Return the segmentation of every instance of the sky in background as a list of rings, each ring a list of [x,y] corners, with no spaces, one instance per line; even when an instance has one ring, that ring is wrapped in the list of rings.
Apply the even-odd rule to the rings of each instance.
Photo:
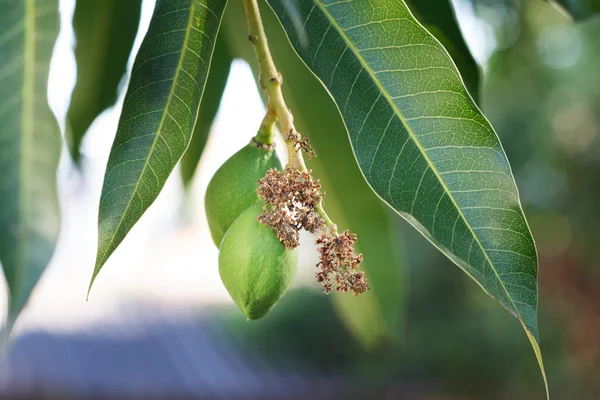
[[[242,61],[234,61],[221,106],[189,197],[185,199],[177,170],[171,177],[156,201],[134,228],[106,264],[100,273],[87,303],[85,298],[95,261],[97,238],[97,213],[104,171],[116,129],[124,95],[124,89],[117,104],[100,115],[92,125],[83,144],[84,163],[81,171],[75,169],[64,150],[59,171],[59,185],[62,219],[62,229],[55,255],[16,327],[17,331],[43,328],[64,330],[77,329],[83,325],[118,318],[122,305],[134,302],[150,302],[170,310],[195,310],[208,304],[233,304],[218,276],[217,259],[218,253],[210,237],[203,208],[203,194],[212,175],[227,158],[245,145],[258,127],[265,111],[249,67]],[[52,62],[48,96],[64,131],[64,120],[76,77],[76,69],[73,51],[75,41],[70,23],[74,8],[74,0],[61,0],[61,30]],[[491,28],[474,17],[470,3],[455,1],[461,26],[477,60],[483,64],[490,55],[494,42]],[[314,251],[301,254],[299,277],[296,284],[309,284],[318,289],[312,278],[314,271]],[[139,33],[134,48],[135,54],[147,29],[154,5],[154,0],[144,0]],[[311,243],[311,238],[305,237],[302,243]],[[279,150],[285,148],[280,140]],[[131,56],[129,67],[134,63]],[[281,157],[285,163],[285,153]]]

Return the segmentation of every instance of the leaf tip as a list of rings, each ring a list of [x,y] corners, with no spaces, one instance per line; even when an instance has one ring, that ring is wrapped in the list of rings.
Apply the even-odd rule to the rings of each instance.
[[[4,355],[7,351],[15,324],[17,318],[19,313],[15,313],[9,310],[8,314],[4,323],[0,328],[0,357]]]
[[[545,388],[546,394],[546,400],[550,400],[550,396],[548,382],[547,377],[544,366],[543,360],[539,343],[538,339],[534,336],[528,328],[524,325],[522,321],[521,321],[528,338],[529,339],[537,359],[539,365],[543,380]]]
[[[104,263],[105,262],[99,262],[103,260],[97,259],[95,268],[94,269],[86,295],[86,304],[89,300],[89,297],[94,283],[101,268]]]
[[[91,279],[86,295],[86,300],[85,298],[86,303],[89,301],[90,293],[96,277],[97,276],[97,272],[95,270],[94,273]]]

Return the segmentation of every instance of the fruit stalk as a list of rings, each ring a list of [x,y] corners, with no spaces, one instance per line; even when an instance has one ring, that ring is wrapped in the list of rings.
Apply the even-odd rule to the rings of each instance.
[[[287,167],[295,168],[301,171],[307,171],[301,148],[298,144],[298,139],[300,135],[295,128],[292,114],[285,102],[281,88],[283,81],[282,77],[275,65],[268,44],[258,5],[257,0],[243,0],[249,29],[249,40],[254,46],[259,68],[259,83],[262,89],[266,91],[268,96],[267,113],[260,127],[269,126],[264,122],[274,124],[273,114],[279,122],[287,148],[289,161]],[[315,209],[324,220],[326,225],[333,231],[337,231],[336,227],[326,213],[321,202]]]
[[[244,0],[244,4],[249,30],[249,40],[254,46],[259,68],[259,83],[262,89],[266,91],[268,95],[268,101],[267,110],[272,109],[279,121],[289,154],[289,165],[296,167],[301,170],[306,170],[306,166],[300,149],[296,149],[296,143],[288,136],[296,131],[293,121],[293,117],[286,104],[281,90],[282,78],[275,65],[269,48],[258,6],[257,0]],[[270,114],[267,112],[266,119]]]
[[[274,144],[274,126],[278,119],[275,110],[268,104],[266,114],[256,135],[254,140],[260,144],[269,146]]]

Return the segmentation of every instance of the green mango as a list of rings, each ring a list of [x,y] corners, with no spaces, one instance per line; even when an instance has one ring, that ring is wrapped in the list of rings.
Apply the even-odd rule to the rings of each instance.
[[[282,170],[281,163],[275,151],[271,148],[261,148],[253,141],[227,160],[216,172],[209,183],[205,197],[205,208],[211,235],[215,244],[219,246],[226,232],[239,215],[259,200],[256,190],[258,186],[258,180],[264,177],[268,170],[274,168]]]
[[[279,300],[290,287],[297,269],[298,257],[296,249],[286,250],[284,245],[280,242],[273,230],[261,224],[257,219],[263,209],[263,201],[260,200],[245,211],[237,218],[226,233],[220,246],[218,262],[220,275],[223,283],[237,306],[248,319],[258,319],[265,315]]]

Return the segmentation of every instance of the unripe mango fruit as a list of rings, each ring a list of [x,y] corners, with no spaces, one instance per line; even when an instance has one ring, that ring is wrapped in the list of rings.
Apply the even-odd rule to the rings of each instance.
[[[229,158],[216,172],[209,183],[205,197],[205,208],[211,235],[218,248],[226,232],[239,215],[259,200],[256,190],[258,186],[258,180],[264,177],[268,170],[274,168],[281,170],[281,163],[274,150],[261,148],[253,141]]]
[[[286,250],[284,245],[280,242],[273,230],[261,224],[257,219],[263,209],[262,199],[242,213],[234,222],[225,235],[220,247],[218,262],[221,279],[238,308],[250,319],[257,319],[262,317],[273,307],[289,288],[297,269],[298,257],[296,249]]]

